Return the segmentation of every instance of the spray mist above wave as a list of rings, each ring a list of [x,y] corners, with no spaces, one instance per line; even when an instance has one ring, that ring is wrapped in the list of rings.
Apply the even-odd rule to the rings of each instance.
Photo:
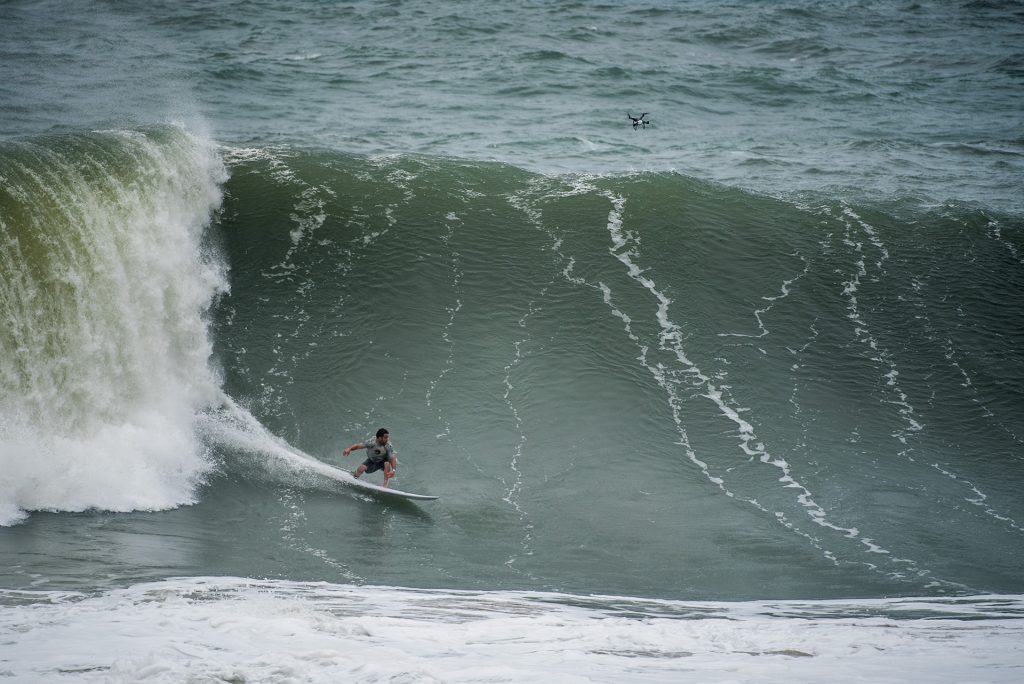
[[[213,211],[220,206],[226,172],[213,146],[177,127],[163,127],[132,131],[102,131],[37,138],[0,145],[0,348],[0,524],[12,524],[33,510],[154,510],[193,502],[195,486],[211,467],[192,431],[195,411],[220,399],[219,381],[208,364],[211,348],[204,316],[215,297],[227,288],[224,264],[206,242],[205,231]]]

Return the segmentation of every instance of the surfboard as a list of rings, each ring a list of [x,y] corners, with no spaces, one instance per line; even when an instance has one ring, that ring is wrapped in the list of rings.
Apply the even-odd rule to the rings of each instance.
[[[435,500],[440,498],[436,496],[407,492],[389,487],[385,487],[356,478],[349,472],[321,462],[320,472],[338,481],[358,489],[384,496],[414,500]]]
[[[356,478],[349,473],[344,471],[338,471],[344,477],[344,481],[351,486],[376,493],[382,495],[396,497],[413,500],[435,500],[439,498],[437,496],[413,493],[395,489],[391,487],[385,487]]]

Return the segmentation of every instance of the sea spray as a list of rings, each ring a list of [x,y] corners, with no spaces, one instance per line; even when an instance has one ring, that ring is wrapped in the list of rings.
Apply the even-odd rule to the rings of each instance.
[[[248,479],[269,481],[286,485],[309,487],[330,484],[346,478],[340,475],[338,470],[288,444],[285,440],[272,433],[245,407],[224,394],[219,402],[196,414],[194,422],[195,435],[204,443],[215,447],[218,452],[230,459],[232,472],[239,474]]]
[[[37,138],[0,144],[0,467],[0,524],[12,524],[34,510],[155,510],[193,502],[197,485],[211,466],[194,435],[192,423],[196,410],[219,400],[219,381],[209,365],[211,347],[204,316],[214,298],[226,289],[225,267],[204,236],[212,214],[219,206],[226,172],[213,146],[174,126],[135,131],[115,130]]]

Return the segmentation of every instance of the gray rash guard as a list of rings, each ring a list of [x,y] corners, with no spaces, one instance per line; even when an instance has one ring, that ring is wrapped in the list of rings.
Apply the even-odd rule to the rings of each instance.
[[[375,463],[382,463],[387,460],[391,459],[394,455],[394,448],[390,443],[383,445],[378,444],[376,438],[372,438],[363,442],[363,446],[367,451],[367,461],[371,461]]]

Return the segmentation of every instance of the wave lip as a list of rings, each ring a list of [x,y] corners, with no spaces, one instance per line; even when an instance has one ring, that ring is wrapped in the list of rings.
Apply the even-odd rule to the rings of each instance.
[[[215,297],[226,290],[225,265],[207,242],[206,227],[219,204],[226,171],[212,145],[175,126],[141,130],[110,130],[35,138],[0,145],[0,172],[5,178],[0,197],[0,317],[0,453],[0,524],[8,525],[25,518],[28,511],[157,510],[194,502],[193,491],[211,465],[192,433],[194,411],[218,399],[220,383],[208,363],[211,352],[205,314]]]

